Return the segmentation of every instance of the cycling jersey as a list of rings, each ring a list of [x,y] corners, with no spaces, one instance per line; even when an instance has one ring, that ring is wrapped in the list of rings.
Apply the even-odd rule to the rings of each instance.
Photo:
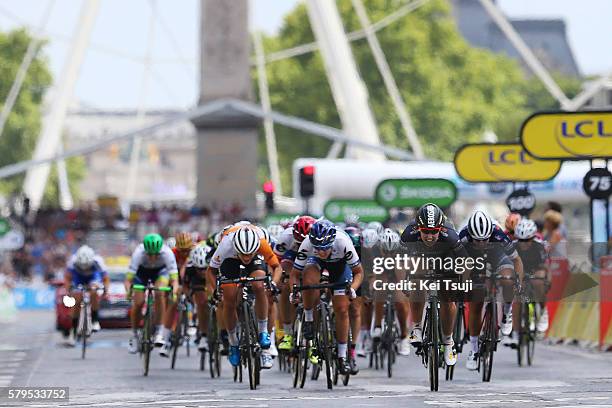
[[[189,251],[182,251],[175,247],[176,248],[172,248],[172,251],[175,257],[177,263],[177,267],[181,266],[187,262],[189,257]]]
[[[492,234],[488,241],[490,243],[494,244],[495,247],[500,247],[503,251],[510,259],[515,260],[518,256],[515,246],[513,242],[504,232],[498,225],[494,225]],[[461,240],[464,244],[468,242],[473,242],[474,240],[470,237],[467,226],[460,231],[459,236]]]
[[[152,262],[148,257],[142,243],[135,250],[132,255],[128,271],[128,279],[135,277],[135,283],[146,284],[149,279],[155,282],[159,279],[167,280],[169,276],[175,280],[179,272],[174,254],[168,246],[163,245],[159,255]]]
[[[231,232],[222,240],[210,261],[210,267],[216,269],[220,268],[221,264],[227,259],[239,259],[238,253],[234,247],[233,241],[233,237],[237,230]],[[270,266],[273,267],[279,266],[279,262],[270,245],[263,237],[263,232],[260,238],[260,247],[257,252],[257,254],[261,255],[266,263]]]
[[[277,242],[274,248],[274,252],[280,259],[294,261],[298,251],[300,247],[300,242],[294,239],[293,232],[293,227],[289,227],[284,230],[279,237]]]
[[[94,262],[91,268],[85,270],[78,267],[75,263],[76,259],[76,255],[72,255],[67,264],[67,270],[71,275],[73,286],[84,285],[88,285],[92,283],[102,284],[103,280],[107,275],[106,267],[101,256],[97,255],[94,258]]]
[[[327,263],[345,262],[351,269],[361,264],[360,263],[360,259],[350,237],[343,230],[338,230],[332,248],[330,256],[326,259],[321,260]],[[294,265],[297,270],[303,270],[309,258],[315,258],[320,259],[315,256],[314,248],[311,243],[309,238],[307,236],[300,246]]]
[[[537,239],[532,240],[530,244],[527,248],[523,248],[523,245],[517,244],[519,241],[515,241],[517,251],[522,261],[525,273],[526,274],[531,275],[538,270],[546,269],[547,254],[544,242],[536,238]]]

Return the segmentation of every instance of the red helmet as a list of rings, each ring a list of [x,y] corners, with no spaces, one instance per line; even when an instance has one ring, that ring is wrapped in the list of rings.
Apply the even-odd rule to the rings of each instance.
[[[293,224],[293,236],[296,241],[301,242],[305,239],[309,232],[311,227],[316,221],[313,217],[309,216],[300,216]]]

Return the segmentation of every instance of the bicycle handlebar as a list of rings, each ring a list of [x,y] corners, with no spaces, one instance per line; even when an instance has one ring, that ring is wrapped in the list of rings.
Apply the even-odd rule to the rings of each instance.
[[[231,279],[218,279],[218,283],[219,285],[228,284],[242,284],[260,281],[264,281],[268,282],[271,280],[270,276],[265,275],[267,276],[261,277],[242,277]]]

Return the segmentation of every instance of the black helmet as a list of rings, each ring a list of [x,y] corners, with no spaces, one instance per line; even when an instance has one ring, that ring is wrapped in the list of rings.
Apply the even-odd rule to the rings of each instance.
[[[436,229],[441,228],[444,224],[445,216],[441,209],[435,204],[431,203],[427,203],[419,208],[416,215],[416,223],[419,228],[432,228]]]

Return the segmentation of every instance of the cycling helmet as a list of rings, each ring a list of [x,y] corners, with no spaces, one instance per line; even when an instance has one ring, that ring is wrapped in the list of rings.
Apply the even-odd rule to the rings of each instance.
[[[245,220],[241,220],[232,225],[237,226],[245,226],[253,224],[249,221]]]
[[[519,221],[515,229],[515,237],[520,240],[527,240],[532,238],[536,236],[537,231],[537,227],[536,223],[532,220],[525,218]]]
[[[368,223],[366,228],[368,229],[372,229],[375,230],[380,236],[384,231],[385,229],[381,222],[375,221],[371,221],[373,222]]]
[[[77,251],[75,255],[75,260],[74,262],[76,266],[83,269],[87,269],[92,267],[95,261],[95,253],[93,249],[86,245],[82,245]]]
[[[357,226],[359,223],[359,216],[356,214],[349,214],[345,216],[344,221],[347,226]]]
[[[207,256],[212,249],[209,245],[198,245],[191,251],[189,256],[189,260],[192,266],[202,269],[208,267],[208,263],[206,260]]]
[[[306,238],[312,226],[316,221],[313,217],[309,216],[302,216],[297,218],[293,224],[293,235],[294,239],[298,242],[302,242]]]
[[[505,222],[505,226],[506,230],[511,232],[514,231],[518,224],[521,219],[521,215],[520,215],[516,213],[511,213],[506,217]]]
[[[493,222],[490,217],[480,210],[476,210],[468,220],[468,232],[471,238],[480,241],[487,240],[491,237],[493,230],[494,226]]]
[[[233,245],[236,251],[240,254],[246,255],[250,255],[256,253],[260,246],[260,238],[256,231],[252,228],[244,226],[238,230],[234,233],[233,240]]]
[[[148,234],[144,237],[143,242],[144,248],[146,253],[150,255],[156,255],[160,253],[163,245],[163,239],[159,234],[153,233],[152,234]]]
[[[309,236],[311,243],[315,248],[320,249],[326,249],[330,248],[333,244],[335,240],[337,231],[334,224],[327,220],[321,220],[313,224],[309,232]]]
[[[365,229],[362,233],[362,246],[365,248],[372,248],[377,244],[379,237],[379,235],[376,230],[372,229]]]
[[[166,239],[165,243],[168,247],[172,249],[176,247],[176,239],[174,237],[170,237]]]
[[[442,210],[435,204],[431,203],[427,203],[419,208],[417,212],[416,219],[417,226],[420,228],[431,229],[440,229],[444,224],[445,220],[445,216]]]
[[[353,244],[356,248],[361,246],[361,231],[356,227],[346,227],[344,230],[351,239],[351,240]]]
[[[176,246],[177,249],[182,250],[191,249],[193,246],[193,241],[192,236],[190,233],[186,232],[179,232],[175,234]]]
[[[274,239],[278,240],[285,229],[279,224],[271,224],[273,225],[269,225],[267,229],[270,234],[270,236]]]
[[[388,228],[385,228],[383,233],[379,237],[379,239],[382,249],[387,252],[391,252],[397,250],[400,245],[400,237],[398,233]]]
[[[270,235],[268,230],[265,228],[260,226],[256,227],[261,231],[262,237],[269,243],[271,243]]]

